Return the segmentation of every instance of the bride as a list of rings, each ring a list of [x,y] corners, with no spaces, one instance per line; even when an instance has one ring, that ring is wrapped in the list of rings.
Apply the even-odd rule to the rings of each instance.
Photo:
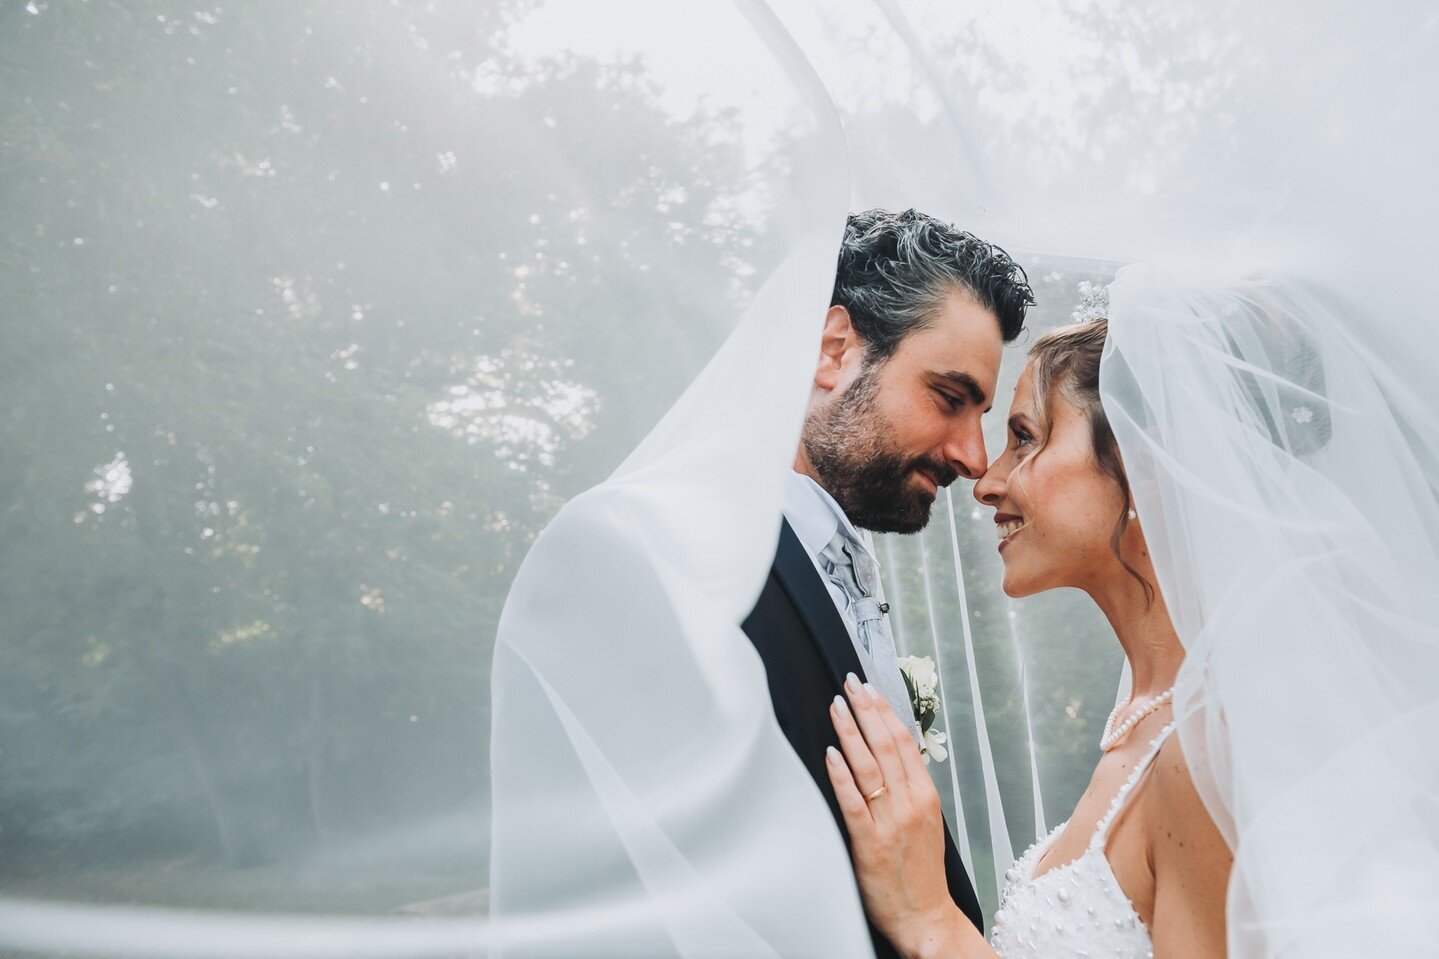
[[[1419,954],[1436,877],[1403,863],[1430,862],[1434,831],[1412,786],[1426,774],[1418,757],[1381,829],[1355,799],[1381,796],[1403,749],[1426,755],[1422,723],[1432,681],[1403,677],[1399,647],[1433,665],[1426,600],[1391,590],[1434,561],[1424,541],[1435,508],[1406,456],[1402,420],[1333,320],[1345,307],[1302,283],[1248,280],[1224,290],[1184,288],[1148,268],[1129,267],[1115,280],[1113,310],[1102,292],[1088,291],[1077,324],[1049,332],[1034,343],[1009,410],[1007,447],[974,488],[975,499],[994,510],[1007,594],[1015,598],[1065,586],[1083,590],[1103,611],[1127,659],[1133,686],[1106,724],[1093,777],[1069,819],[1013,864],[988,943],[944,896],[939,798],[909,734],[884,701],[852,678],[830,709],[843,751],[830,749],[827,767],[847,823],[865,910],[904,955],[915,957],[1220,956],[1240,946],[1276,954],[1303,941],[1330,955],[1356,955],[1389,940],[1372,954]],[[1355,452],[1364,446],[1377,470],[1370,500],[1357,494]],[[1353,914],[1318,907],[1347,887]],[[1387,893],[1378,885],[1385,848],[1395,851]],[[1357,812],[1352,837],[1334,835],[1343,814]],[[1407,536],[1392,521],[1407,510],[1416,524]]]

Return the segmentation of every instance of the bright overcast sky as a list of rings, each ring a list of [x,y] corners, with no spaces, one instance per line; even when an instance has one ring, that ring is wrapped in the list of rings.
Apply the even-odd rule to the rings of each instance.
[[[641,56],[664,91],[666,104],[679,113],[688,113],[702,99],[715,106],[732,106],[774,114],[776,89],[788,89],[789,82],[737,5],[727,0],[547,0],[512,31],[512,43],[518,53],[540,56],[568,49],[606,61]],[[771,3],[837,96],[863,89],[902,99],[912,86],[909,57],[876,0],[809,0],[803,3]],[[944,34],[955,34],[974,21],[982,22],[987,43],[1025,68],[1035,88],[1044,88],[1064,76],[1063,62],[1076,40],[1065,29],[1065,18],[1052,16],[1053,0],[1009,0],[993,4],[956,3],[952,0],[910,0],[901,6],[922,44]],[[824,62],[825,57],[842,57],[864,40],[864,56]]]

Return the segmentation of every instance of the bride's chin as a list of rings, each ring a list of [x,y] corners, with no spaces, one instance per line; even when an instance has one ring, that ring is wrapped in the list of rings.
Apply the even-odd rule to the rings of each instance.
[[[1006,596],[1012,599],[1022,598],[1032,595],[1042,590],[1034,588],[1033,583],[1028,583],[1006,570],[1002,580],[1001,587]]]

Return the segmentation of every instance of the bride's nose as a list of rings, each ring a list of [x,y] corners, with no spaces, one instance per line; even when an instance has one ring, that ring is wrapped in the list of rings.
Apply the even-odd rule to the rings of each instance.
[[[973,494],[976,501],[983,505],[997,508],[1004,498],[1008,471],[1006,464],[1006,458],[1002,456],[991,464],[974,485]]]

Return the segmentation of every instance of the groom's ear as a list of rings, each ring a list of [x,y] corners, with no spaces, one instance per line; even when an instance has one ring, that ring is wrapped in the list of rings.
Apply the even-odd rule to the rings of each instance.
[[[853,325],[848,310],[842,306],[830,306],[825,317],[820,353],[814,381],[816,387],[829,391],[834,391],[847,381],[859,364],[863,353],[863,343]]]

